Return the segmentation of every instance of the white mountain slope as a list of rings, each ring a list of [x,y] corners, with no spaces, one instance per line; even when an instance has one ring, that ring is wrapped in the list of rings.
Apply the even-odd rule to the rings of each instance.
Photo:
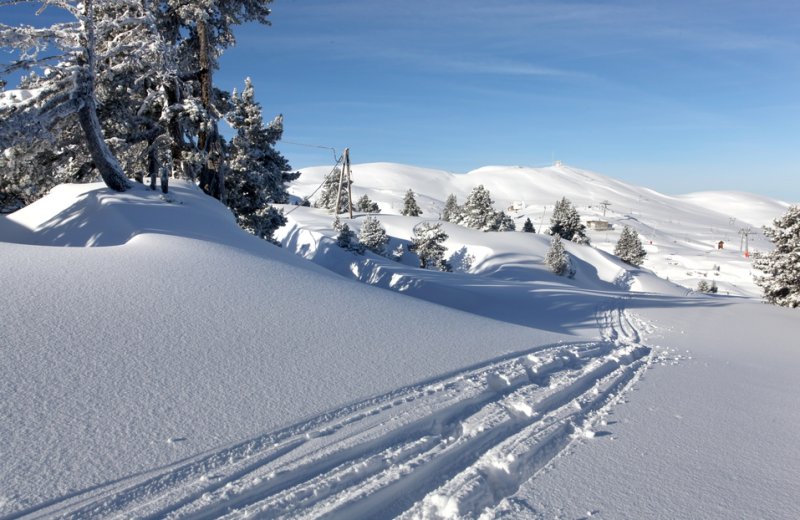
[[[100,185],[62,186],[37,203],[0,220],[0,468],[0,518],[582,518],[792,518],[798,507],[800,449],[793,440],[800,426],[797,373],[800,367],[797,312],[737,297],[697,295],[593,248],[567,244],[577,271],[573,280],[553,276],[540,265],[547,238],[519,233],[485,234],[449,225],[450,245],[476,256],[467,272],[445,273],[419,270],[409,252],[401,265],[373,255],[358,257],[331,244],[330,215],[303,207],[291,213],[282,250],[240,231],[224,206],[176,180],[170,204],[139,184],[131,192],[116,195]],[[422,219],[380,214],[396,245]],[[408,182],[397,166],[397,182]]]
[[[577,207],[584,221],[605,219],[615,227],[611,232],[589,231],[595,248],[611,253],[624,225],[637,230],[649,253],[643,267],[690,289],[694,289],[700,279],[715,280],[723,294],[757,297],[760,293],[752,281],[749,258],[739,251],[741,229],[750,227],[754,234],[750,236],[750,251],[771,249],[771,244],[765,240],[759,228],[785,212],[790,204],[760,196],[737,192],[708,192],[677,196],[669,196],[599,174],[566,166],[535,169],[524,167],[488,166],[462,175],[389,163],[353,165],[354,200],[365,194],[378,203],[383,214],[400,214],[404,193],[411,187],[417,194],[417,200],[424,213],[420,220],[437,220],[448,194],[454,193],[462,204],[473,188],[481,184],[490,191],[497,210],[506,209],[515,201],[524,203],[524,209],[512,212],[519,232],[526,218],[530,218],[540,233],[548,224],[555,202],[565,196]],[[331,167],[305,168],[299,180],[292,187],[291,192],[300,197],[310,194],[331,171]],[[611,202],[604,218],[600,202]],[[716,249],[720,240],[726,242],[723,250]]]

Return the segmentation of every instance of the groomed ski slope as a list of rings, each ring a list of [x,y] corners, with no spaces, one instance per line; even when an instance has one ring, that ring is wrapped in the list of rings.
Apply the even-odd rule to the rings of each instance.
[[[502,236],[447,229],[462,245],[489,250],[480,272],[438,273],[368,257],[366,263],[327,242],[323,218],[304,208],[293,213],[285,249],[276,248],[240,231],[225,208],[187,184],[175,181],[170,203],[140,185],[127,194],[114,194],[99,185],[60,186],[42,201],[0,220],[2,270],[0,358],[0,518],[479,518],[792,518],[798,507],[800,449],[791,440],[800,427],[796,312],[741,298],[695,295],[644,270],[630,270],[599,251],[583,252],[575,280],[548,280],[534,260],[544,246],[536,236],[520,252],[519,269],[508,277],[495,252],[511,247]],[[398,236],[414,227],[413,219],[394,217]]]

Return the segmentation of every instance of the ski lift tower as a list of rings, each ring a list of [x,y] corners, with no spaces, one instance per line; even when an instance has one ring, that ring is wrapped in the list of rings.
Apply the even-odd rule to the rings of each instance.
[[[743,245],[745,253],[749,254],[749,235],[755,235],[756,233],[751,231],[750,227],[743,228],[738,232],[741,236],[740,243],[740,251],[742,251]]]
[[[606,200],[605,200],[599,204],[603,207],[603,218],[605,218],[606,214],[606,208],[612,204]]]

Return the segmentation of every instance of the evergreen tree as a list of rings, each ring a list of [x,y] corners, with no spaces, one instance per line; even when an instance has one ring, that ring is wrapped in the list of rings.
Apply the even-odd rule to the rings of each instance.
[[[393,251],[391,257],[394,261],[398,262],[402,261],[402,259],[404,255],[404,248],[402,243],[400,243],[397,248]]]
[[[141,85],[157,84],[175,77],[171,62],[164,59],[165,49],[147,5],[116,0],[90,0],[77,4],[63,2],[46,4],[65,9],[77,20],[72,23],[59,23],[43,30],[29,26],[11,27],[0,24],[0,47],[20,50],[20,59],[11,65],[3,67],[2,74],[33,68],[45,69],[42,77],[32,74],[23,80],[22,89],[36,89],[36,94],[24,102],[12,105],[3,110],[0,128],[0,148],[13,149],[16,165],[43,157],[55,168],[58,157],[70,154],[63,149],[68,143],[92,162],[72,175],[90,179],[99,174],[108,187],[116,191],[125,191],[131,186],[118,159],[105,140],[117,136],[105,135],[99,114],[98,100],[106,95],[104,87],[110,86],[134,101],[142,101],[134,95],[142,92],[142,86],[134,93],[128,93],[123,81],[140,74]],[[134,118],[135,113],[128,102],[118,123],[122,128],[135,119],[135,131],[126,133],[120,143],[124,146],[142,140],[154,140],[161,130],[145,117]],[[17,183],[29,173],[38,174],[38,166],[30,165],[4,175],[4,184]],[[37,183],[30,190],[22,186],[18,193],[32,195],[41,194],[59,180],[55,175],[43,182]],[[48,56],[41,56],[40,52],[52,46],[60,51]],[[111,64],[119,78],[108,83]],[[140,111],[147,108],[138,103]]]
[[[365,253],[365,249],[363,245],[357,242],[354,242],[355,235],[347,223],[340,223],[337,227],[338,219],[334,224],[334,230],[338,227],[339,233],[336,238],[337,244],[338,246],[347,250],[355,254],[362,255]]]
[[[325,180],[319,197],[314,203],[314,207],[327,209],[337,215],[346,212],[349,206],[348,188],[349,184],[346,176],[343,180],[341,193],[339,202],[338,211],[334,211],[336,206],[335,200],[338,192],[341,171],[337,166]]]
[[[536,232],[534,227],[530,219],[531,218],[527,218],[523,226],[523,227],[522,231],[525,232],[530,233],[534,233]]]
[[[248,78],[241,96],[234,90],[232,100],[233,107],[227,118],[230,125],[238,133],[230,142],[229,170],[225,178],[226,203],[236,216],[240,226],[262,238],[271,240],[275,230],[286,223],[283,212],[269,207],[270,203],[285,204],[289,198],[286,184],[298,178],[300,172],[292,172],[288,162],[273,147],[281,137],[283,129],[281,115],[265,127],[259,103],[255,102],[253,86]]]
[[[381,211],[378,204],[370,200],[368,196],[365,194],[358,200],[355,207],[356,211],[370,214],[373,213],[380,213]]]
[[[581,223],[580,216],[569,200],[563,197],[562,200],[557,202],[554,208],[554,213],[550,220],[551,224],[547,234],[553,235],[558,234],[564,239],[570,241],[583,244],[589,244],[589,239],[585,234],[586,227]]]
[[[177,50],[181,76],[192,82],[199,93],[200,102],[198,116],[205,120],[196,133],[197,145],[202,160],[199,178],[200,187],[208,194],[221,200],[225,199],[224,182],[224,143],[219,134],[217,123],[217,114],[224,114],[221,92],[213,86],[213,71],[219,69],[218,60],[224,49],[236,43],[232,27],[247,22],[255,21],[270,26],[267,16],[271,13],[267,7],[273,0],[197,0],[190,2],[183,0],[165,0],[154,5],[158,6],[157,17],[162,37]],[[175,85],[165,84],[165,89],[169,102],[168,107],[183,103],[182,90]],[[181,125],[171,125],[170,132],[174,141],[184,145]],[[179,153],[179,160],[184,160],[183,146],[176,146],[172,154]]]
[[[705,280],[700,280],[697,285],[696,289],[696,293],[697,292],[707,293],[710,292],[710,287],[709,283]]]
[[[763,228],[765,237],[775,245],[775,250],[765,253],[754,253],[753,267],[763,272],[765,276],[756,276],[754,281],[761,288],[764,298],[771,304],[794,308],[800,307],[800,206],[792,205],[780,218],[773,220],[773,227],[767,226]]]
[[[447,240],[448,236],[441,228],[441,223],[432,226],[429,222],[424,222],[420,225],[415,227],[411,245],[408,249],[418,255],[420,262],[420,267],[424,269],[433,266],[437,267],[440,271],[451,271],[452,267],[447,262],[444,257],[445,251],[448,249],[442,244]]]
[[[638,266],[642,264],[646,254],[638,235],[637,230],[624,226],[619,239],[616,244],[614,254],[627,263]]]
[[[490,196],[490,192],[483,187],[482,184],[473,189],[463,206],[461,206],[456,223],[463,226],[482,231],[489,231],[496,230],[498,224],[494,209],[492,207],[493,202]]]
[[[500,232],[513,231],[517,228],[516,227],[515,222],[511,216],[505,214],[505,212],[501,210],[502,211],[494,213],[494,222],[491,228]]]
[[[457,202],[457,198],[454,194],[450,194],[447,198],[442,213],[442,221],[452,222],[457,221],[460,210]]]
[[[401,215],[415,217],[423,214],[422,210],[419,207],[416,202],[413,191],[410,188],[406,193],[404,199],[404,206]]]
[[[709,293],[717,294],[718,292],[718,287],[715,281],[712,280],[712,281],[709,287]]]
[[[386,251],[384,247],[390,240],[380,222],[374,217],[368,215],[364,220],[358,238],[359,242],[367,249],[378,255],[384,255]]]
[[[545,263],[552,272],[559,276],[564,275],[568,269],[569,263],[561,238],[560,234],[554,234],[551,241],[551,245],[545,257]]]

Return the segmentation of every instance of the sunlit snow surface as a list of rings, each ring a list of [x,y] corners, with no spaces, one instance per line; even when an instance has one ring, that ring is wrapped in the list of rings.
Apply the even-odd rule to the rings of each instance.
[[[793,439],[800,426],[796,311],[765,306],[754,299],[698,295],[658,277],[661,264],[711,249],[701,236],[681,245],[678,230],[701,229],[712,216],[719,227],[747,196],[700,195],[669,198],[649,192],[660,219],[681,222],[655,233],[653,263],[635,270],[597,249],[567,244],[578,271],[572,280],[555,277],[540,264],[549,241],[539,235],[480,233],[446,224],[453,253],[463,248],[476,259],[450,274],[417,269],[412,253],[400,264],[370,254],[360,258],[333,245],[329,214],[300,207],[280,235],[286,246],[280,249],[240,231],[227,209],[184,182],[172,181],[170,201],[140,185],[122,195],[98,185],[61,186],[35,204],[0,220],[0,299],[0,518],[65,516],[178,518],[249,517],[567,518],[791,518],[798,509],[800,451]],[[580,191],[587,186],[621,213],[608,215],[613,224],[625,222],[623,207],[644,191],[586,171],[584,183],[552,169],[522,172],[543,177],[539,195],[526,194],[536,181],[513,186],[514,169],[483,169],[463,177],[394,165],[355,165],[355,190],[380,202],[393,249],[423,218],[397,217],[403,192],[412,187],[424,212],[454,191],[462,202],[473,185],[483,182],[501,208],[522,198],[533,208],[522,211],[538,224],[544,202],[565,195],[581,207],[597,204]],[[743,256],[732,250],[727,263],[716,253],[721,276],[743,261],[730,293],[754,294]],[[739,215],[735,227],[760,224],[784,205],[765,198],[759,212]],[[295,194],[310,194],[323,175],[307,170]],[[696,198],[718,200],[718,206],[697,204]],[[612,188],[626,198],[612,200]]]

